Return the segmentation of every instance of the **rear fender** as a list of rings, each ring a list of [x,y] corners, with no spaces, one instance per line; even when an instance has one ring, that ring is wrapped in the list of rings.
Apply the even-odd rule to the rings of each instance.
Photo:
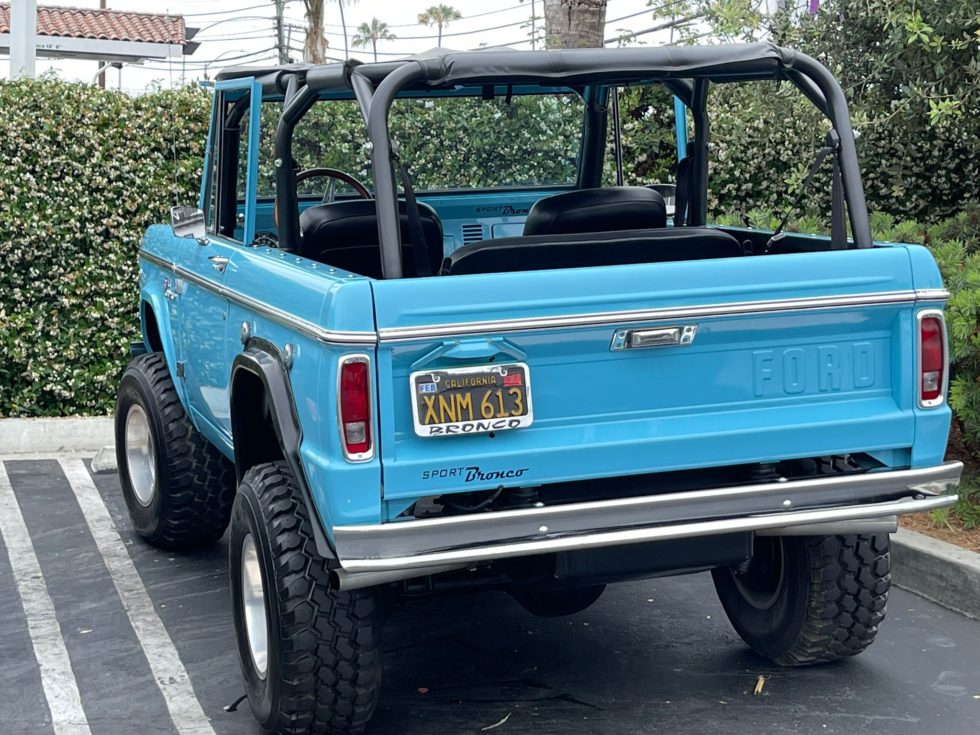
[[[325,559],[337,558],[324,531],[320,516],[314,503],[300,453],[302,430],[296,411],[287,369],[278,348],[265,340],[252,339],[233,362],[230,386],[231,418],[236,470],[239,482],[248,469],[259,463],[281,459],[286,461],[297,481],[313,530],[317,551]],[[270,427],[275,436],[269,434]]]

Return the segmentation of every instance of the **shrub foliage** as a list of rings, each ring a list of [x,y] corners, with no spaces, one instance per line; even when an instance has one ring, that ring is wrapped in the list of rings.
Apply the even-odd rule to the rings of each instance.
[[[127,357],[128,343],[137,338],[138,247],[146,226],[164,220],[172,203],[195,201],[207,125],[208,95],[188,90],[154,94],[133,98],[77,84],[24,81],[0,85],[0,218],[0,416],[105,414],[113,404],[116,379]]]

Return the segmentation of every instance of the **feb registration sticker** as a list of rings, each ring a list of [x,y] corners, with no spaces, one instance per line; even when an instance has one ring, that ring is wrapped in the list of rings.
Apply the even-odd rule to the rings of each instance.
[[[410,374],[410,383],[415,434],[421,437],[430,437],[494,432],[530,426],[533,421],[529,367],[525,363],[497,364],[454,369],[421,371]]]

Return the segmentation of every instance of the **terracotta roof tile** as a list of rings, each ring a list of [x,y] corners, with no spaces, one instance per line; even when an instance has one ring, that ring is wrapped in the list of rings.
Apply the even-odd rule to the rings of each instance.
[[[184,20],[182,16],[178,16],[107,10],[102,10],[49,6],[37,6],[37,35],[42,36],[52,36],[183,45],[186,41]],[[0,33],[10,33],[10,5],[0,5]]]

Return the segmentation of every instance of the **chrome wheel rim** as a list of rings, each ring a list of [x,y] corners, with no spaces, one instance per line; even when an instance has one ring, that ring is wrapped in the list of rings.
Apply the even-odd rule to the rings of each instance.
[[[154,444],[147,414],[139,404],[133,404],[127,413],[125,431],[125,448],[128,476],[138,503],[145,507],[150,505],[156,491],[156,469],[154,455]]]
[[[243,540],[241,557],[242,605],[247,641],[253,665],[260,678],[265,679],[268,663],[268,635],[263,582],[256,548],[252,534],[247,534]]]

